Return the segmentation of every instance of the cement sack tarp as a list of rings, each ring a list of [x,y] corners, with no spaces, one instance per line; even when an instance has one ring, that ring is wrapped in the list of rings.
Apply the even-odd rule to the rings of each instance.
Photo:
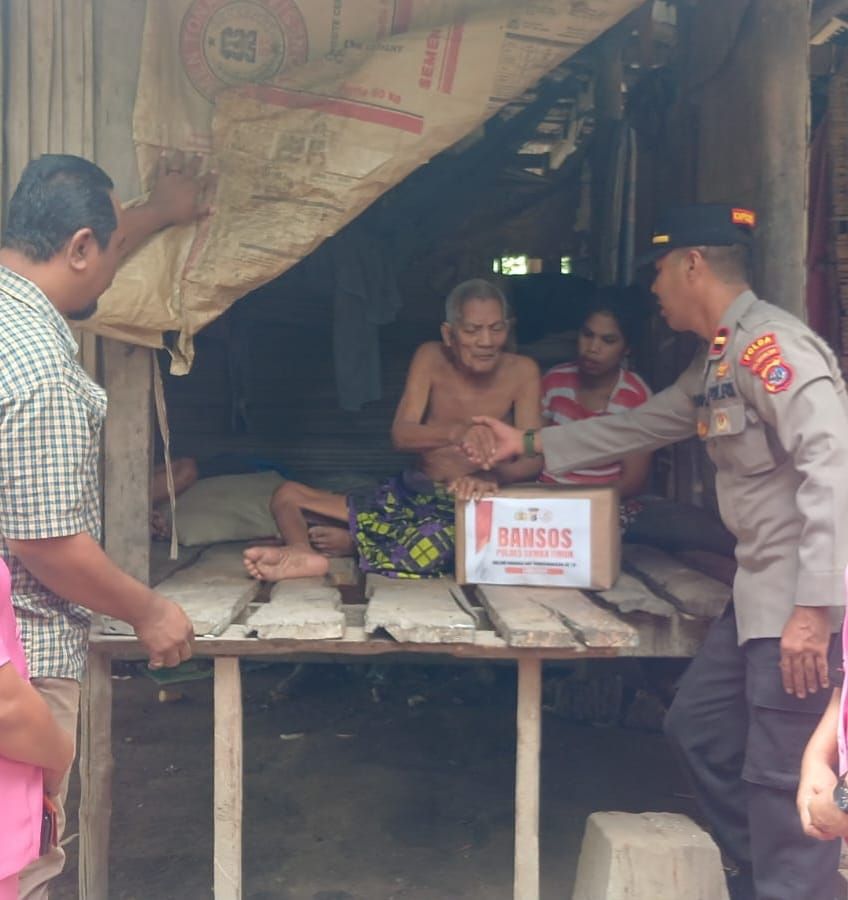
[[[172,371],[185,373],[192,363],[192,336],[246,293],[289,269],[416,168],[473,130],[507,102],[638,6],[641,0],[550,0],[543,2],[485,0],[155,0],[148,0],[134,119],[134,135],[142,184],[149,184],[163,148],[202,153],[205,166],[219,172],[214,214],[197,226],[170,229],[154,237],[124,265],[88,326],[97,332],[147,346],[162,346],[162,332],[177,332]]]

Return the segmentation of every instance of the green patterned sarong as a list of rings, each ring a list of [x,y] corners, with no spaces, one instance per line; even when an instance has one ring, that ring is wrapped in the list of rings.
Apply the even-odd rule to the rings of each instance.
[[[348,495],[349,525],[358,552],[360,569],[399,578],[418,578],[437,577],[452,571],[455,545],[455,524],[454,499],[443,486],[434,483],[421,473],[406,471],[387,480],[370,492],[355,492]]]

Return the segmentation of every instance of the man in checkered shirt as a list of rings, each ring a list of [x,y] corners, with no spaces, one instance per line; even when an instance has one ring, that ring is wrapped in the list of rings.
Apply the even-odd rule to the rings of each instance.
[[[98,469],[99,436],[106,409],[106,396],[75,361],[77,348],[65,319],[83,319],[95,310],[98,296],[110,285],[120,261],[152,233],[171,224],[186,223],[205,211],[200,202],[207,182],[196,177],[196,161],[184,166],[181,158],[162,163],[148,203],[124,212],[115,200],[111,179],[94,164],[74,156],[46,155],[28,165],[9,204],[0,257],[0,550],[11,571],[13,600],[33,684],[42,693],[60,724],[75,735],[79,702],[79,683],[85,670],[90,610],[130,622],[149,654],[151,667],[174,666],[191,656],[192,625],[180,607],[118,569],[101,550]],[[48,881],[61,871],[65,853],[55,847],[22,872],[20,888],[22,898],[46,898]],[[56,797],[62,826],[68,772],[45,772],[45,789]]]

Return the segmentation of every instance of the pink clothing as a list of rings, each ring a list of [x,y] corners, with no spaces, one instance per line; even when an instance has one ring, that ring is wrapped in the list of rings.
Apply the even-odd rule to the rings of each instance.
[[[12,760],[0,755],[0,797],[2,801],[2,814],[0,818],[0,900],[6,900],[2,890],[7,890],[7,881],[40,854],[40,831],[43,800],[43,773],[40,767]],[[17,627],[11,600],[10,575],[6,566],[0,559],[0,666],[12,665],[21,677],[29,678],[24,652],[18,637]]]
[[[19,877],[17,873],[6,878],[0,879],[0,900],[18,900],[19,892]]]
[[[567,362],[554,367],[546,373],[542,380],[542,416],[555,424],[559,424],[627,411],[646,402],[652,394],[646,383],[632,371],[621,368],[618,381],[611,394],[605,410],[597,411],[586,409],[577,399],[580,382],[578,362]],[[621,462],[607,464],[566,473],[553,474],[545,470],[540,477],[541,481],[549,483],[584,485],[608,484],[619,480],[622,470]]]

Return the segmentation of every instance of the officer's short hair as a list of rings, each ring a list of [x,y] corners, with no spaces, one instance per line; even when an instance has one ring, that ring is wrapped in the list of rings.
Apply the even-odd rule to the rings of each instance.
[[[77,230],[90,228],[100,248],[105,249],[117,225],[117,220],[110,193],[115,185],[100,167],[80,157],[63,154],[45,154],[27,165],[10,201],[1,246],[16,250],[35,262],[46,262],[61,250]]]
[[[725,283],[751,282],[751,249],[749,245],[740,243],[726,246],[701,246],[696,248],[704,258],[714,275]]]
[[[460,321],[464,305],[468,302],[475,299],[484,300],[494,300],[500,303],[504,320],[509,320],[511,313],[508,302],[503,292],[495,285],[484,279],[477,278],[464,281],[453,288],[446,298],[445,309],[445,321],[452,326]]]

